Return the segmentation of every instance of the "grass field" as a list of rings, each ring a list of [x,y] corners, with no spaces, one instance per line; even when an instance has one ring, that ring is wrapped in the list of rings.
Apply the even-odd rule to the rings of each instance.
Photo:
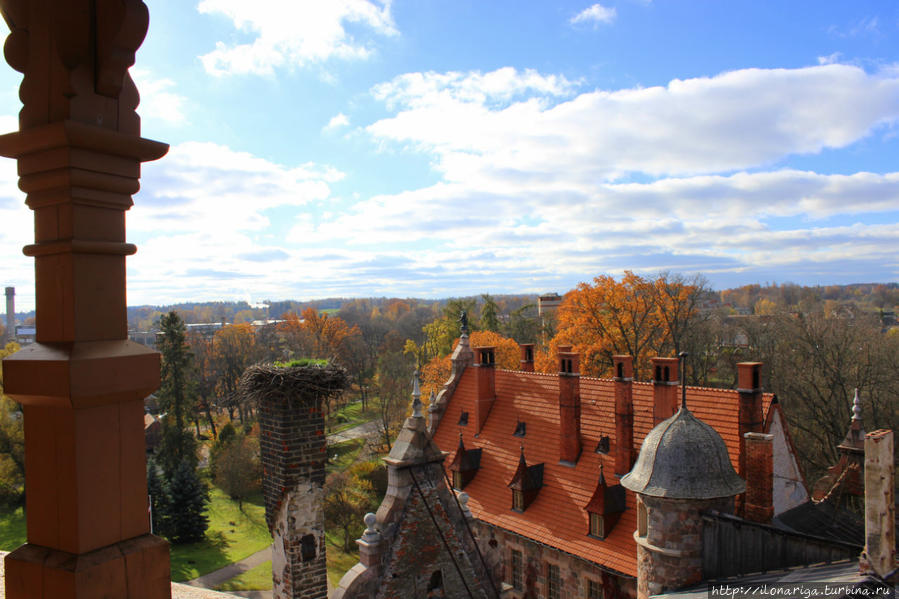
[[[344,406],[333,415],[329,420],[329,434],[338,433],[366,422],[370,420],[372,416],[371,409],[366,413],[362,411],[362,405],[361,401],[357,401]]]
[[[171,571],[173,580],[179,582],[191,579],[216,570],[265,548],[271,541],[266,523],[261,495],[244,502],[244,511],[240,511],[236,502],[227,497],[218,488],[212,488],[210,495],[211,501],[208,510],[210,525],[203,542],[171,547]]]
[[[361,452],[366,444],[366,439],[362,438],[358,438],[327,446],[327,449],[329,458],[327,466],[328,472],[332,472],[344,470],[348,468],[358,460]]]
[[[342,539],[340,531],[333,531],[331,532],[326,532],[326,554],[328,579],[332,588],[336,588],[343,575],[359,561],[357,552],[344,553],[342,547]]]
[[[23,509],[21,507],[13,511],[10,511],[0,514],[0,550],[5,551],[12,551],[24,543],[26,539],[26,531],[25,518]]]
[[[227,592],[236,591],[261,590],[268,590],[272,589],[272,561],[269,560],[218,586],[214,589]]]

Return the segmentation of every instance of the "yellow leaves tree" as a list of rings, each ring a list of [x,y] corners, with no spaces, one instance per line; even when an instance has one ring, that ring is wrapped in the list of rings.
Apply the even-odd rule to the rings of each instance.
[[[335,360],[346,365],[351,359],[352,342],[362,339],[358,327],[348,325],[343,319],[319,312],[313,308],[306,308],[299,317],[294,313],[284,314],[284,322],[278,324],[278,329],[284,336],[289,350],[296,357],[300,357]]]
[[[237,393],[238,382],[245,369],[255,361],[255,336],[252,326],[244,323],[224,326],[216,332],[213,339],[212,354],[219,375],[218,390],[222,404],[229,410],[229,417],[233,418],[233,409],[237,409],[243,423],[245,407],[239,400]]]
[[[611,372],[613,354],[628,354],[635,358],[635,376],[641,379],[641,374],[649,369],[649,357],[673,352],[680,347],[683,335],[697,312],[698,293],[702,286],[664,273],[654,280],[648,280],[628,270],[620,280],[605,275],[594,278],[593,283],[582,283],[566,295],[559,310],[559,326],[557,335],[550,344],[550,351],[539,360],[538,367],[555,368],[553,356],[558,345],[572,345],[581,355],[581,373],[592,376],[608,376]]]

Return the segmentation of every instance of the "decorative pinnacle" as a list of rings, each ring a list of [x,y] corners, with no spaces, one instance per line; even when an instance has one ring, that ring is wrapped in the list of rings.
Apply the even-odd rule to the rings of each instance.
[[[412,394],[413,400],[412,405],[413,411],[412,418],[422,418],[421,407],[422,407],[420,387],[419,371],[415,370],[413,377],[413,389]]]
[[[601,459],[600,462],[600,482],[605,485],[604,474],[604,465]]]
[[[678,355],[679,361],[680,377],[682,392],[682,403],[681,407],[687,410],[686,399],[685,371],[685,361],[688,354],[687,352],[680,352]]]
[[[460,314],[461,334],[466,337],[469,333],[468,317],[467,312],[468,311],[462,310]]]
[[[860,400],[857,387],[855,388],[852,411],[853,415],[852,417],[852,421],[860,421],[862,412],[860,402]]]

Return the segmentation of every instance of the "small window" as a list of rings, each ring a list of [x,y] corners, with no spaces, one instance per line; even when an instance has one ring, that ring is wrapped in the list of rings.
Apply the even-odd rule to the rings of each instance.
[[[647,536],[647,513],[645,504],[638,498],[637,503],[637,520],[638,536],[644,537]]]
[[[428,594],[429,592],[437,590],[442,590],[443,586],[442,571],[438,570],[433,573],[431,577],[427,589]]]
[[[590,535],[601,539],[605,539],[604,523],[604,519],[602,515],[595,513],[589,512]]]
[[[603,599],[603,589],[602,584],[598,581],[592,579],[588,579],[587,594],[587,599]]]
[[[469,413],[467,411],[463,411],[462,413],[461,411],[460,417],[458,423],[459,426],[467,426],[468,422]]]
[[[561,595],[561,582],[559,566],[554,564],[549,564],[547,570],[547,595],[548,599],[560,599]]]
[[[533,348],[531,347],[527,347],[525,351],[526,361],[533,361],[534,359]]]
[[[464,487],[462,472],[458,471],[452,471],[452,479],[453,487],[458,490],[460,490]]]
[[[760,383],[759,368],[753,368],[752,375],[752,381],[753,389],[757,389],[760,387]]]
[[[662,371],[661,366],[656,366],[655,371],[655,380],[657,381],[661,381],[662,379]]]
[[[617,377],[620,378],[624,378],[623,369],[623,363],[619,362],[617,365]]]
[[[521,551],[515,550],[511,550],[511,584],[515,590],[523,590],[523,563]]]
[[[526,423],[523,421],[518,421],[515,430],[512,436],[523,437],[526,435]]]
[[[669,380],[670,382],[670,371],[668,366],[664,366],[664,381],[668,382]]]
[[[524,501],[523,492],[519,490],[513,490],[513,510],[520,511],[524,511]]]
[[[608,454],[610,450],[610,440],[609,436],[601,436],[594,453]]]

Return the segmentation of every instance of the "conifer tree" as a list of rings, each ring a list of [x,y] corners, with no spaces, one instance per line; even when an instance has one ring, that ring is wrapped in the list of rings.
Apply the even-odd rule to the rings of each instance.
[[[180,316],[176,312],[172,311],[160,318],[162,337],[157,347],[162,354],[161,365],[161,382],[158,394],[160,407],[166,414],[162,420],[163,430],[158,459],[170,482],[176,468],[186,459],[195,468],[197,463],[195,439],[187,428],[194,410],[195,399],[190,374],[192,363],[192,356],[186,341],[186,327]]]
[[[154,460],[150,459],[147,463],[147,483],[152,522],[153,534],[160,536],[167,536],[168,532],[169,500],[168,491],[164,482],[159,476],[157,472],[158,468]]]
[[[184,460],[177,467],[169,485],[169,495],[168,538],[175,544],[191,543],[202,540],[208,527],[208,518],[205,513],[209,498],[208,487],[199,479],[194,467],[188,460]]]

